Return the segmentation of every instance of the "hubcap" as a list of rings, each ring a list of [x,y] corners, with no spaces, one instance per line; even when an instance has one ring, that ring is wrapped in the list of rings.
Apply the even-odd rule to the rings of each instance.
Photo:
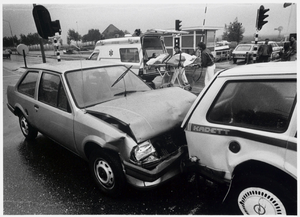
[[[115,181],[113,172],[110,166],[107,162],[102,159],[99,159],[95,164],[95,173],[97,178],[100,182],[102,186],[108,189],[110,189],[114,187]]]
[[[252,188],[247,188],[242,191],[239,195],[238,200],[238,204],[240,209],[243,214],[252,215],[286,215],[286,211],[284,206],[280,200],[275,195],[268,191],[264,189],[251,187]]]
[[[28,132],[29,130],[27,121],[25,117],[22,117],[20,123],[21,129],[25,135],[28,135]]]

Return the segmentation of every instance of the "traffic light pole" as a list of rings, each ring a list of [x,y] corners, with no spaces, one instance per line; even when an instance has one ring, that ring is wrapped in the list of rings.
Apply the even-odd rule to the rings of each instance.
[[[257,56],[258,50],[258,45],[257,47],[258,41],[258,30],[256,30],[255,39],[254,51],[253,56],[253,63],[256,63]]]
[[[43,63],[46,63],[45,51],[44,50],[43,41],[41,37],[40,39],[40,43],[39,41],[40,45],[41,51]]]
[[[255,41],[253,57],[253,63],[256,63],[257,59],[258,48],[257,43],[258,45],[258,33],[266,23],[268,23],[269,22],[265,20],[269,15],[264,14],[270,10],[271,9],[265,9],[263,5],[262,4],[258,10],[257,10],[256,27]]]

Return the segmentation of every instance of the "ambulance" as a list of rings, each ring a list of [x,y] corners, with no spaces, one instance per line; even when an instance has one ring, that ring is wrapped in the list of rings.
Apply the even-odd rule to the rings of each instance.
[[[152,29],[144,33],[139,36],[126,36],[121,38],[117,38],[107,39],[97,41],[93,52],[88,58],[88,60],[107,60],[123,64],[132,68],[130,69],[148,83],[152,81],[156,77],[161,75],[155,67],[148,67],[146,63],[152,58],[154,58],[162,54],[169,56],[163,39],[163,34],[180,34],[185,33],[184,31],[166,30],[162,30]],[[159,68],[160,72],[164,72],[164,68]]]

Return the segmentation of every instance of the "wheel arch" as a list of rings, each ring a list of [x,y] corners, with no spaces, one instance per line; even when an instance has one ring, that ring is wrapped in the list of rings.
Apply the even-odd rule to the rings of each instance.
[[[27,115],[23,108],[18,104],[16,104],[15,107],[14,111],[14,115],[19,116],[22,114],[26,117]]]
[[[106,152],[111,155],[118,157],[120,160],[119,152],[117,148],[116,147],[109,144],[105,145],[100,145],[98,142],[94,141],[87,141],[84,146],[84,152],[86,159],[89,159],[92,153],[96,151],[96,150],[100,150]]]
[[[297,180],[282,170],[276,167],[261,161],[254,160],[250,160],[242,163],[235,167],[234,171],[233,172],[233,178],[234,180],[234,176],[241,175],[247,175],[256,174],[268,177],[268,178],[273,179],[279,180],[280,178],[280,182],[288,187],[293,193],[295,186],[297,189]]]

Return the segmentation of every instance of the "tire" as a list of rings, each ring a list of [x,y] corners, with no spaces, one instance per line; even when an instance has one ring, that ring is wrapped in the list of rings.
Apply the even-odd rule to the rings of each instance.
[[[23,114],[22,113],[19,117],[19,122],[20,128],[22,132],[26,139],[31,140],[32,140],[36,138],[38,133],[37,129],[31,126],[31,125]]]
[[[102,150],[98,150],[93,153],[89,159],[89,166],[93,177],[96,182],[97,186],[105,193],[110,196],[115,197],[121,196],[125,189],[126,183],[126,179],[122,167],[121,163],[117,157]]]
[[[287,188],[291,186],[287,186],[280,184],[276,179],[271,179],[262,175],[242,175],[234,178],[230,191],[225,201],[226,213],[241,215],[239,214],[250,215],[295,215],[297,212],[297,197],[293,195],[298,191],[292,192]]]
[[[237,59],[235,58],[233,58],[233,63],[236,64],[237,63]]]

